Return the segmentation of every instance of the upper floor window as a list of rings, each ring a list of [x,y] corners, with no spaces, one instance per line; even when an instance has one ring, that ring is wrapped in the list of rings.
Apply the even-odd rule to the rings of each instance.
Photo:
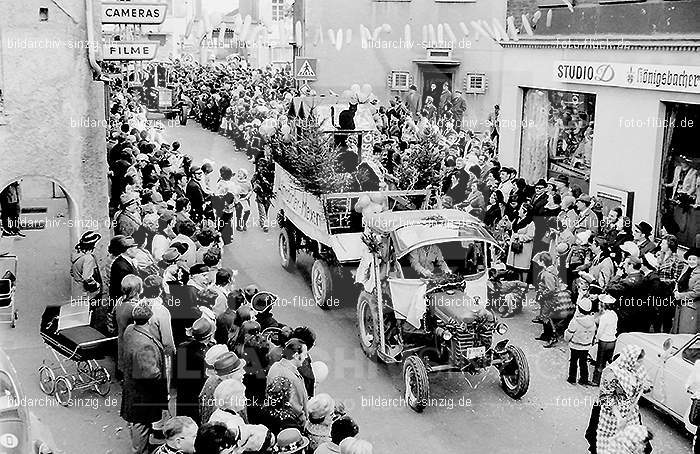
[[[275,21],[280,21],[284,19],[284,0],[272,0],[272,20]]]

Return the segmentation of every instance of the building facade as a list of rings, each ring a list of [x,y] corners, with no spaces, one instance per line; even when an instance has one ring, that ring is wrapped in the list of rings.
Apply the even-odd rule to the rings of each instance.
[[[68,200],[71,240],[75,242],[81,233],[89,228],[96,228],[107,238],[109,230],[105,121],[104,85],[99,79],[96,53],[91,66],[91,49],[96,50],[100,37],[100,2],[95,2],[89,15],[83,0],[64,0],[59,7],[49,1],[0,1],[0,90],[4,99],[4,115],[0,115],[0,189],[24,177],[42,177],[56,183],[66,192]]]
[[[564,174],[584,191],[598,195],[606,210],[621,204],[634,223],[644,220],[654,226],[657,236],[663,228],[677,235],[683,247],[700,246],[700,180],[694,179],[700,168],[700,152],[697,144],[700,139],[700,1],[631,1],[579,0],[569,9],[561,1],[531,0],[531,12],[539,5],[539,19],[531,36],[523,32],[518,41],[501,42],[503,54],[500,137],[500,157],[504,164],[514,166],[529,182]],[[511,12],[522,12],[525,1],[519,0],[508,5]],[[680,329],[695,329],[694,310]],[[535,15],[527,16],[530,27],[534,23]]]
[[[445,82],[452,93],[456,88],[463,91],[468,107],[465,117],[466,129],[485,131],[487,115],[500,96],[500,73],[501,64],[500,47],[493,39],[478,35],[470,23],[483,20],[493,28],[496,22],[503,25],[506,11],[506,1],[482,0],[454,1],[428,0],[355,0],[351,2],[340,0],[295,0],[295,33],[296,55],[316,59],[318,80],[309,84],[318,94],[341,93],[354,84],[370,84],[376,97],[383,102],[396,96],[405,96],[410,85],[416,85],[422,103],[430,95],[437,105]]]

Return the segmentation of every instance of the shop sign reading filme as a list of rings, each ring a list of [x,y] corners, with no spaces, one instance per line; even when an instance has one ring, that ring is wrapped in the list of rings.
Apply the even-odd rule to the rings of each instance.
[[[165,19],[167,11],[167,4],[163,3],[120,2],[102,2],[102,15],[101,22],[104,24],[144,24],[155,25],[162,24]]]
[[[554,61],[553,76],[554,80],[559,82],[618,87],[700,94],[700,66],[681,66],[623,63],[570,61]]]
[[[112,42],[103,45],[103,60],[119,60],[123,61],[134,60],[153,60],[156,55],[158,47],[158,42]]]

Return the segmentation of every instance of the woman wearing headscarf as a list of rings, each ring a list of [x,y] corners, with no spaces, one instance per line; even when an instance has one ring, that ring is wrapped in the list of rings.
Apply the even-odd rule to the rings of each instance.
[[[686,383],[686,390],[691,396],[691,404],[689,418],[695,419],[693,408],[700,405],[700,360],[696,360]],[[697,426],[696,432],[693,441],[693,454],[700,454],[700,425],[695,424],[699,421],[689,421]]]
[[[291,406],[290,401],[292,390],[292,384],[290,380],[285,377],[278,376],[274,378],[269,384],[266,389],[266,394],[265,405],[262,412],[262,419],[261,423],[268,427],[271,432],[276,436],[281,430],[289,428],[296,428],[301,431],[304,429],[304,421],[302,416]]]
[[[506,265],[510,267],[520,274],[521,281],[525,282],[527,278],[527,274],[531,266],[532,253],[533,249],[533,240],[535,237],[535,225],[532,218],[531,211],[531,206],[527,203],[523,203],[518,212],[518,216],[512,225],[512,233],[510,241],[510,246],[506,262]]]
[[[247,230],[247,221],[250,215],[251,209],[251,203],[250,199],[252,194],[252,185],[249,179],[248,171],[242,168],[237,171],[234,181],[234,185],[235,207],[237,223],[236,231],[243,231]]]
[[[598,401],[599,411],[599,420],[594,423],[596,407],[594,407],[589,428],[596,427],[594,441],[591,433],[586,432],[594,453],[597,446],[598,452],[608,452],[614,437],[628,424],[639,424],[641,420],[638,401],[642,393],[651,391],[651,383],[642,362],[645,353],[642,348],[636,345],[629,345],[623,350],[615,361],[604,369],[602,376]]]

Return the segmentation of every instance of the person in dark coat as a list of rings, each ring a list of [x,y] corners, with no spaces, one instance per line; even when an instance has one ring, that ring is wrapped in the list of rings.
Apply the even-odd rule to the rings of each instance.
[[[190,172],[192,176],[187,185],[185,193],[191,204],[191,210],[190,215],[193,221],[196,223],[201,221],[204,213],[205,204],[207,196],[202,187],[203,173],[201,167],[195,165],[190,168]]]
[[[176,346],[187,340],[186,329],[193,324],[199,316],[199,312],[197,308],[197,290],[194,286],[189,285],[190,277],[190,273],[182,268],[177,268],[177,280],[168,282],[170,293],[170,303],[167,305],[171,313],[171,318],[173,337]]]
[[[215,327],[207,318],[198,318],[188,331],[190,339],[178,345],[175,360],[175,370],[173,380],[177,393],[176,412],[177,416],[188,416],[196,421],[200,421],[199,408],[199,395],[207,379],[205,357],[207,350],[213,345],[213,339]]]
[[[631,256],[627,258],[623,264],[623,268],[626,273],[622,276],[617,276],[612,278],[607,287],[607,293],[616,298],[619,304],[615,311],[618,313],[618,333],[638,331],[637,327],[643,322],[644,312],[639,304],[642,301],[646,302],[647,298],[647,293],[643,286],[642,263],[638,257]]]
[[[123,296],[121,285],[123,278],[130,274],[137,275],[138,273],[134,257],[136,253],[136,244],[133,238],[120,235],[117,235],[111,239],[109,247],[109,252],[118,256],[113,262],[110,269],[110,283],[109,294],[110,298],[109,307],[111,309],[119,298]]]
[[[311,366],[311,356],[307,355],[302,365],[298,369],[303,379],[309,398],[314,396],[315,378],[313,370]],[[309,328],[304,326],[301,326],[294,329],[291,336],[293,338],[297,338],[306,344],[309,353],[315,344],[316,337],[315,333]]]
[[[152,431],[152,423],[161,419],[164,411],[168,409],[168,392],[165,353],[162,344],[153,336],[148,328],[148,322],[153,314],[148,304],[140,304],[134,307],[132,314],[134,323],[128,326],[124,333],[123,342],[123,367],[124,379],[120,415],[129,425],[132,443],[132,452],[139,454],[145,454],[149,452],[148,441]]]

